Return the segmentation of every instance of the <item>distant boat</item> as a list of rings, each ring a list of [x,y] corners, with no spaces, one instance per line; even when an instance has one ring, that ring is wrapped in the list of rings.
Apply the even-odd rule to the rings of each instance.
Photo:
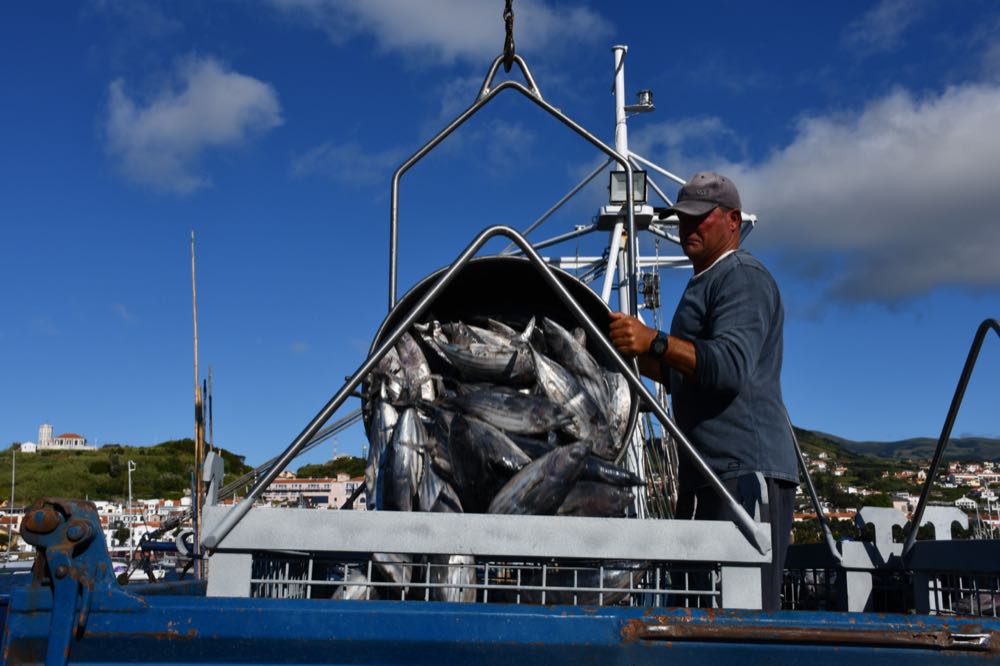
[[[135,561],[130,568],[130,563],[127,559],[113,558],[112,563],[114,576],[121,582],[121,576],[127,573],[127,581],[137,583],[150,582],[149,576],[140,561]],[[155,581],[162,580],[166,574],[166,569],[158,563],[151,563],[149,571],[152,575]]]
[[[10,558],[0,561],[0,575],[23,574],[30,573],[34,563],[34,559],[25,559]]]

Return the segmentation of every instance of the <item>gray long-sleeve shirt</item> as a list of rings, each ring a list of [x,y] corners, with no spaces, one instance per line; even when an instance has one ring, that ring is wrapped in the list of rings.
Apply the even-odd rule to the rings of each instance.
[[[783,309],[777,285],[763,265],[747,251],[737,250],[690,280],[682,296],[671,325],[671,335],[690,340],[696,348],[696,370],[693,377],[686,377],[673,369],[670,373],[672,400],[677,423],[711,468],[723,479],[756,472],[778,479],[798,482],[797,460],[782,400],[780,382],[783,342]],[[705,484],[704,478],[681,456],[681,488],[689,489]]]

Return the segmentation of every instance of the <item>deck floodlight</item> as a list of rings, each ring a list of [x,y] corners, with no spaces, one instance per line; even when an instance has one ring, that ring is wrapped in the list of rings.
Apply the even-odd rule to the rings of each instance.
[[[609,187],[610,195],[610,202],[613,204],[624,204],[627,200],[626,171],[610,171],[610,183]],[[645,204],[647,197],[646,171],[633,171],[633,202],[636,204]]]
[[[626,105],[624,108],[627,113],[641,113],[654,111],[655,107],[653,101],[653,95],[652,91],[648,89],[644,89],[637,92],[636,96],[637,100],[635,105]]]

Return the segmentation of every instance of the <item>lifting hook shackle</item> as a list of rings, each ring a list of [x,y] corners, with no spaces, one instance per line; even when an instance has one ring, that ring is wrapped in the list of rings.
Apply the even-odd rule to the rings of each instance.
[[[515,46],[513,36],[513,30],[514,16],[512,6],[512,0],[505,0],[505,8],[503,14],[506,34],[505,38],[503,54],[503,61],[504,71],[509,73],[514,62],[515,50]]]

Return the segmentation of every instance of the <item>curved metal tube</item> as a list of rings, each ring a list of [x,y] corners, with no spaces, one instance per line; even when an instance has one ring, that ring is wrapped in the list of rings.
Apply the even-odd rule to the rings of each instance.
[[[995,319],[987,319],[982,322],[978,328],[971,346],[940,435],[932,462],[916,509],[907,528],[902,554],[905,557],[913,547],[921,523],[931,487],[936,476],[943,452],[950,439],[951,432],[980,351],[987,334],[991,329],[1000,337],[1000,322]]]
[[[511,227],[493,226],[481,232],[427,292],[382,343],[355,372],[278,458],[277,462],[255,484],[243,501],[235,505],[203,540],[204,547],[215,549],[252,507],[253,502],[309,441],[398,340],[424,313],[481,247],[494,236],[503,235],[511,239],[534,265],[549,287],[553,289],[587,332],[589,338],[595,341],[615,364],[660,422],[684,448],[700,471],[736,515],[735,524],[753,546],[765,554],[770,551],[770,533],[755,522],[733,497],[679,429],[602,331],[590,318],[531,245]]]
[[[833,558],[838,562],[842,562],[842,556],[837,546],[837,542],[833,536],[829,521],[823,509],[810,475],[799,443],[789,416],[786,411],[786,420],[797,455],[797,459],[809,493],[818,520],[824,535],[825,542]]]
[[[489,69],[479,93],[477,99],[485,97],[490,91],[493,80],[503,59],[503,55],[496,57]],[[529,70],[525,61],[519,55],[513,55],[513,62],[517,64],[521,71],[532,92],[540,99],[542,98],[540,91]],[[509,67],[504,69],[509,72]]]

